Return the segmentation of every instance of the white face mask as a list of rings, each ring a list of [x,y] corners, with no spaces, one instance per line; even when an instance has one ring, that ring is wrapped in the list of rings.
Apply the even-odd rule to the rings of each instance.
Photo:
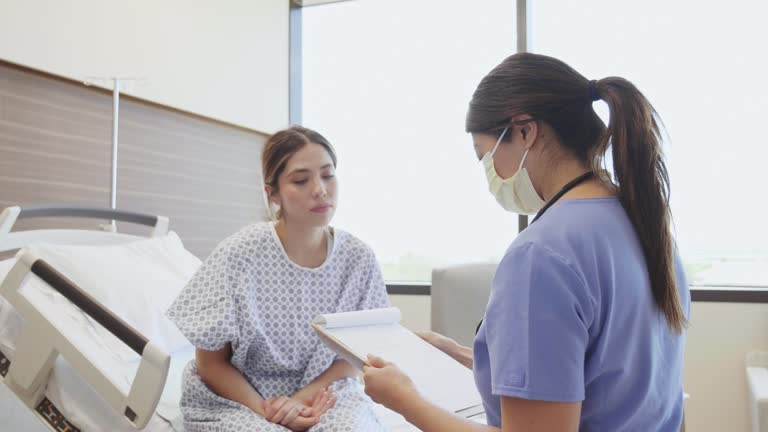
[[[508,128],[505,128],[491,152],[485,154],[481,160],[484,166],[489,186],[489,190],[503,208],[508,211],[528,215],[538,212],[545,204],[534,188],[527,171],[523,166],[528,153],[528,149],[524,154],[517,172],[511,177],[507,179],[502,179],[496,172],[493,161],[493,156],[495,152],[506,133]]]

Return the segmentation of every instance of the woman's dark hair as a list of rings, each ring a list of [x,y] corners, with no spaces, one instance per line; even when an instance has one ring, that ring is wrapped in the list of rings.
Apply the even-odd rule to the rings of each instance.
[[[289,159],[296,153],[309,143],[313,143],[323,146],[331,158],[334,168],[337,166],[337,159],[335,151],[327,139],[317,132],[308,128],[297,126],[292,127],[279,131],[271,136],[265,144],[262,153],[262,171],[264,184],[270,186],[273,191],[278,191],[278,180],[285,168]],[[279,212],[277,217],[280,217]]]
[[[614,76],[592,82],[560,60],[546,56],[528,53],[521,53],[510,56],[483,78],[471,99],[466,121],[466,132],[495,134],[510,124],[514,117],[525,114],[550,126],[565,149],[598,174],[602,171],[604,156],[610,146],[612,150],[613,172],[618,188],[618,197],[637,233],[646,262],[654,300],[671,328],[679,333],[687,324],[678,293],[675,274],[673,245],[669,205],[669,179],[661,147],[662,140],[657,113],[642,93],[631,82]],[[609,106],[610,118],[608,128],[593,110],[592,102],[600,98]]]
[[[265,144],[262,153],[262,168],[264,184],[273,188],[273,190],[278,190],[278,179],[280,175],[284,170],[289,159],[296,153],[309,143],[314,143],[323,146],[331,157],[334,167],[336,167],[337,159],[335,151],[327,139],[317,132],[308,128],[297,126],[292,127],[279,131],[271,136]]]

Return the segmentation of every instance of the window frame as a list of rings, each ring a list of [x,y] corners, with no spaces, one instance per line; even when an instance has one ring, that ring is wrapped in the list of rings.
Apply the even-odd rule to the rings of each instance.
[[[291,124],[302,125],[302,41],[302,8],[307,7],[322,7],[327,4],[349,0],[331,0],[323,2],[317,2],[307,6],[303,6],[301,0],[288,0],[290,4],[289,25],[289,120]],[[689,285],[692,302],[760,303],[768,303],[768,287],[732,286],[734,287]],[[524,52],[529,49],[531,38],[531,22],[532,0],[516,0],[516,52]],[[392,295],[408,295],[431,296],[431,282],[385,281],[388,293]],[[518,215],[518,233],[528,226],[529,218],[525,215]]]

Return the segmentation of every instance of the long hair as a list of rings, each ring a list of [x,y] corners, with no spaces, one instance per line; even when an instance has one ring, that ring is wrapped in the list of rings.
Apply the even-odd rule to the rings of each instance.
[[[687,324],[678,293],[674,267],[674,257],[669,204],[669,178],[662,151],[658,115],[648,100],[633,84],[623,78],[611,77],[591,82],[564,62],[551,57],[528,53],[521,53],[510,56],[483,78],[471,100],[466,121],[466,131],[472,133],[493,133],[506,126],[517,115],[526,114],[549,125],[557,135],[561,144],[573,155],[596,172],[600,172],[608,147],[612,149],[613,171],[618,188],[618,197],[636,232],[645,258],[654,301],[671,328],[680,333]],[[610,120],[607,128],[593,109],[592,101],[601,98],[609,106]]]

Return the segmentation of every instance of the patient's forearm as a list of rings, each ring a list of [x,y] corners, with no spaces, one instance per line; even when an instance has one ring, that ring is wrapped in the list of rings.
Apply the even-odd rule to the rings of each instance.
[[[201,362],[198,358],[197,365],[197,370],[198,374],[206,384],[218,395],[225,398],[242,404],[249,408],[258,414],[264,417],[263,404],[263,399],[259,394],[241,373],[228,361],[205,361]]]
[[[293,397],[302,401],[309,403],[320,390],[327,387],[334,382],[345,378],[358,376],[360,372],[347,361],[339,359],[333,362],[331,366],[319,376],[311,383],[297,392]]]

